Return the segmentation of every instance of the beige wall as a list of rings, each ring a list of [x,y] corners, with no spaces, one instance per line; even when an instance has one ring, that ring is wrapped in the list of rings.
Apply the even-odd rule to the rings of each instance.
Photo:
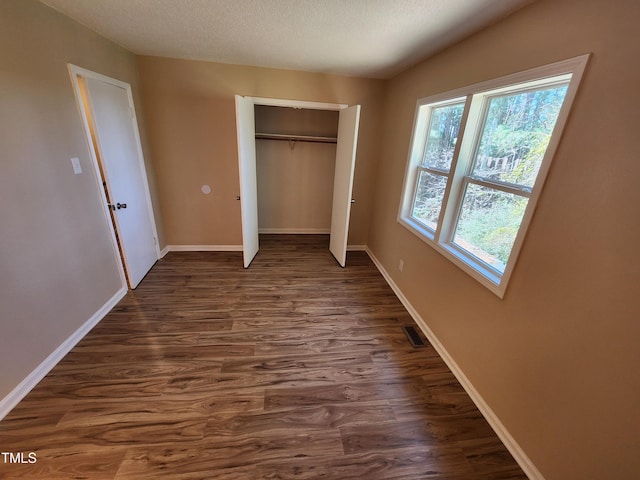
[[[287,142],[268,140],[257,140],[256,145],[258,200],[258,220],[260,230],[288,233],[314,233],[329,232],[331,224],[332,200],[336,152],[336,144],[296,142],[291,148]]]
[[[352,210],[349,244],[365,244],[368,230],[373,180],[378,156],[379,125],[385,81],[300,72],[153,57],[140,57],[140,64],[143,98],[151,151],[153,155],[167,245],[241,245],[240,204],[236,199],[239,189],[234,95],[264,97],[333,103],[362,104],[362,109],[354,184],[354,196],[358,201]],[[202,184],[209,184],[213,190],[209,195],[201,194]]]
[[[639,181],[640,69],[640,3],[634,0],[607,2],[596,0],[542,0],[394,78],[389,85],[385,114],[386,121],[368,245],[505,426],[548,480],[635,479],[640,471],[638,433],[640,429],[640,301],[640,196]],[[416,100],[425,96],[589,52],[593,53],[504,300],[497,297],[396,222]],[[403,274],[397,268],[400,258],[405,261]]]
[[[258,217],[260,230],[265,231],[289,233],[310,233],[329,232],[331,224],[331,214],[336,152],[336,144],[296,141],[292,143],[283,140],[257,139],[256,144],[256,161],[258,196]],[[339,112],[328,110],[300,109],[266,106],[255,106],[255,132],[266,133],[308,135],[337,138]]]
[[[36,1],[26,0],[2,0],[0,6],[0,216],[2,228],[0,246],[0,400],[4,397],[117,292],[121,285],[109,232],[67,68],[69,62],[132,83],[135,91],[138,82],[136,60],[133,55]],[[79,157],[83,171],[82,175],[73,175],[70,157]]]

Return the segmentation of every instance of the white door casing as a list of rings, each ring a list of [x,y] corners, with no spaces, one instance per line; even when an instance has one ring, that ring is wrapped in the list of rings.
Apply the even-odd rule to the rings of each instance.
[[[238,153],[240,189],[241,215],[243,246],[243,260],[245,269],[249,266],[259,249],[257,180],[256,161],[254,104],[253,100],[236,94],[236,118]]]
[[[346,255],[352,199],[352,192],[359,124],[360,110],[360,105],[356,105],[340,110],[339,117],[338,136],[334,180],[332,215],[331,222],[330,251],[343,268],[346,264]]]
[[[85,127],[89,127],[87,133],[91,144],[91,123],[95,139],[96,155],[100,160],[104,181],[114,208],[113,219],[120,245],[120,250],[130,287],[134,289],[159,258],[159,249],[157,243],[157,236],[133,103],[130,85],[74,66],[69,66],[77,89],[81,88],[77,76],[82,77],[87,101],[80,109],[84,116]]]

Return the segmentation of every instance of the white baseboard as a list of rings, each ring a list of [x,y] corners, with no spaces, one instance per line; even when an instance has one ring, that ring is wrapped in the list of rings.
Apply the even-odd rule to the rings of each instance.
[[[0,402],[0,421],[63,359],[63,358],[85,335],[103,319],[127,293],[127,289],[123,287],[96,312],[79,328],[60,345],[39,365],[17,386],[5,397]]]
[[[163,251],[166,251],[165,255],[169,252],[196,252],[209,251],[214,252],[218,251],[223,252],[242,251],[243,249],[242,245],[167,245]]]
[[[366,251],[369,256],[401,302],[423,332],[429,341],[460,383],[490,425],[508,450],[525,473],[532,480],[544,480],[543,476],[509,432],[472,384],[421,316],[404,295],[385,269],[367,246]]]
[[[161,259],[169,252],[187,252],[210,251],[227,251],[231,252],[238,251],[242,251],[243,249],[242,245],[167,245],[161,252]],[[347,251],[367,251],[368,249],[366,245],[347,245]],[[297,234],[308,234],[313,232],[297,232]]]
[[[330,229],[316,228],[260,228],[259,231],[260,234],[331,234]]]

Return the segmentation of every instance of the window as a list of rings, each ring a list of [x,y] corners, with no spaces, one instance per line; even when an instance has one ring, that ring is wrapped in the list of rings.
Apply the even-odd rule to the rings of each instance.
[[[423,99],[418,102],[398,221],[502,298],[552,158],[588,57],[586,55]]]

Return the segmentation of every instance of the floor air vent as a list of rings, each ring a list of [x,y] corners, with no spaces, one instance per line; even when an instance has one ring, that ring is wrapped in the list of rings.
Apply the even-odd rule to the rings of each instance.
[[[425,347],[426,345],[418,333],[415,327],[411,326],[403,326],[402,328],[409,341],[414,348]]]

